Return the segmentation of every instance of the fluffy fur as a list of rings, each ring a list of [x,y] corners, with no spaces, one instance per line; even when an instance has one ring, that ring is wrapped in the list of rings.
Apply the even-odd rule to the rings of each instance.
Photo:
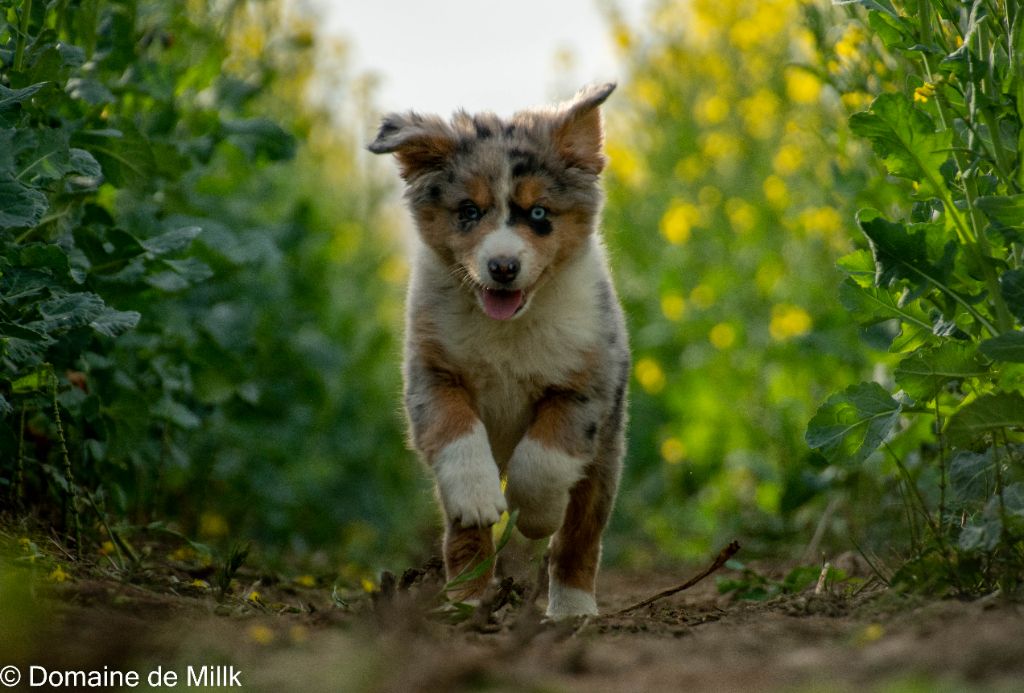
[[[558,107],[524,111],[505,121],[491,114],[456,114],[450,122],[412,112],[386,116],[370,151],[396,155],[419,238],[408,295],[404,374],[404,399],[414,446],[434,471],[446,519],[445,564],[450,578],[470,568],[494,551],[490,528],[507,506],[519,510],[517,528],[529,538],[551,537],[549,615],[556,618],[597,613],[595,581],[600,555],[600,539],[615,499],[624,447],[625,401],[630,361],[625,327],[597,229],[602,200],[599,176],[604,166],[600,107],[615,85],[585,88],[571,101]],[[461,598],[477,597],[491,579],[489,574],[464,588]],[[500,476],[507,478],[505,495],[500,490]]]

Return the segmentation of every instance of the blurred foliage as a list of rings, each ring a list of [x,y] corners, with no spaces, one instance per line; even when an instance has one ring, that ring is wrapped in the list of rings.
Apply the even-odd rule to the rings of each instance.
[[[861,67],[857,48],[848,49],[845,64],[828,64],[833,45],[850,40],[842,32],[843,10],[788,0],[757,2],[695,0],[657,3],[638,31],[612,13],[614,35],[629,75],[611,122],[608,147],[611,159],[605,227],[619,289],[630,319],[635,360],[629,460],[616,524],[674,557],[702,556],[740,532],[754,551],[812,533],[822,513],[824,490],[846,487],[848,480],[807,449],[803,439],[805,427],[824,395],[864,373],[869,364],[856,327],[835,300],[836,259],[852,249],[850,220],[858,204],[884,204],[868,148],[850,137],[845,117],[868,101],[861,91],[840,92],[834,84],[839,73],[862,89],[879,84],[871,64]]]
[[[365,174],[354,151],[362,142],[331,119],[332,110],[366,109],[359,85],[322,77],[343,74],[339,50],[315,41],[311,24],[276,2],[170,3],[128,0],[77,3],[0,1],[0,484],[3,497],[59,526],[116,533],[120,525],[164,519],[205,540],[227,544],[231,537],[252,537],[285,550],[330,547],[363,564],[407,550],[428,504],[404,499],[427,496],[420,470],[408,461],[395,399],[400,386],[396,361],[403,272],[380,207],[387,190]]]

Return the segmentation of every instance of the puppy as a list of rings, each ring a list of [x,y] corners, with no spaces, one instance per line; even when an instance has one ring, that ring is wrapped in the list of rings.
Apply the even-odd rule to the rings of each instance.
[[[517,530],[530,539],[550,537],[548,615],[554,619],[597,613],[595,586],[603,531],[609,518],[620,477],[630,356],[623,316],[610,276],[605,250],[597,232],[603,197],[599,177],[605,163],[600,107],[616,86],[608,84],[582,90],[573,100],[557,107],[522,111],[506,121],[492,114],[457,113],[450,122],[413,112],[386,115],[370,152],[395,154],[406,187],[405,196],[419,234],[408,295],[404,365],[404,399],[413,445],[433,471],[445,517],[444,558],[449,580],[470,570],[494,553],[492,526],[506,509],[518,509]],[[464,586],[458,598],[478,598],[493,576],[491,571]]]

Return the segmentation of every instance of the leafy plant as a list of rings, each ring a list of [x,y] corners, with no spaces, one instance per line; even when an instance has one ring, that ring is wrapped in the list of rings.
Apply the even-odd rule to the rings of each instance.
[[[720,594],[732,594],[739,599],[753,601],[765,601],[783,595],[800,593],[816,584],[821,574],[822,568],[811,565],[798,566],[788,571],[779,581],[739,561],[732,559],[725,566],[740,573],[736,576],[720,577],[715,581]],[[826,573],[826,579],[830,581],[840,581],[845,579],[843,572],[830,567]]]
[[[868,34],[877,36],[897,70],[894,80],[901,89],[877,96],[866,110],[850,116],[850,129],[871,144],[899,201],[886,210],[862,209],[855,219],[868,245],[838,262],[847,275],[840,289],[840,301],[853,316],[887,342],[890,355],[879,363],[896,365],[871,382],[854,385],[830,397],[809,423],[805,440],[839,469],[854,470],[881,453],[892,462],[905,498],[912,543],[910,557],[893,577],[897,584],[930,591],[987,592],[997,587],[1016,590],[1024,578],[1024,467],[1020,442],[1024,421],[1024,280],[1022,166],[1024,85],[1021,7],[1016,2],[866,2]]]
[[[325,106],[310,99],[315,38],[310,28],[273,2],[171,4],[141,0],[71,4],[0,0],[0,496],[75,536],[76,519],[95,505],[116,534],[119,526],[166,518],[185,534],[223,543],[227,536],[252,536],[283,550],[328,547],[364,564],[405,549],[430,503],[419,494],[419,469],[404,450],[399,418],[390,414],[399,376],[393,356],[403,268],[377,211],[386,189],[356,165],[354,148]]]

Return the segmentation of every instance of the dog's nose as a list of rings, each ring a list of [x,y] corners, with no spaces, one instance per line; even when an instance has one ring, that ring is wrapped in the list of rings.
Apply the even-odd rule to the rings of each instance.
[[[488,263],[488,270],[492,278],[496,281],[502,283],[508,283],[513,281],[516,277],[520,269],[520,265],[519,260],[513,257],[506,256],[493,258]]]

